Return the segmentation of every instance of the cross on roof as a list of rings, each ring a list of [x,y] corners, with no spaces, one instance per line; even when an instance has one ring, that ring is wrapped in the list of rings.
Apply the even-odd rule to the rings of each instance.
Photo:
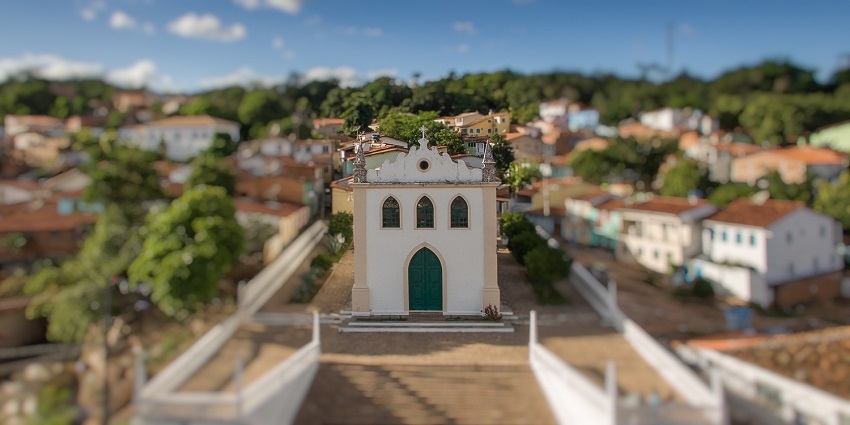
[[[425,139],[425,135],[427,128],[423,125],[420,129],[420,130],[422,133],[422,139]]]

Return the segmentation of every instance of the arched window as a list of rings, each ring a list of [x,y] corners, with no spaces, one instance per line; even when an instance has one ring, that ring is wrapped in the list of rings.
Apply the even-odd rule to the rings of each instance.
[[[382,208],[382,228],[400,228],[400,207],[398,201],[393,197],[389,197],[384,202]]]
[[[450,224],[451,228],[468,228],[468,206],[466,201],[462,197],[458,196],[451,202],[451,217]]]
[[[434,228],[434,209],[432,201],[426,196],[424,196],[418,201],[417,205],[416,218],[417,228]]]

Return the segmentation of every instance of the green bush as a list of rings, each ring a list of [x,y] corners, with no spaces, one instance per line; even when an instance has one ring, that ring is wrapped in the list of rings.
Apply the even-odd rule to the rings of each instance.
[[[527,277],[533,283],[541,283],[550,284],[569,275],[570,262],[563,251],[543,245],[535,248],[528,253],[524,258]]]
[[[508,247],[512,255],[520,264],[525,265],[525,258],[526,254],[539,247],[547,247],[546,241],[542,238],[533,230],[523,232],[509,238],[508,243]]]
[[[331,215],[328,227],[327,234],[331,236],[338,234],[342,234],[345,239],[345,244],[348,245],[353,241],[353,214],[346,212],[339,212]]]
[[[715,292],[713,287],[711,283],[701,278],[697,278],[693,284],[692,291],[693,296],[701,298],[710,298],[714,296]]]
[[[500,223],[500,230],[502,235],[510,239],[517,235],[527,232],[534,232],[534,225],[526,219],[526,217],[521,213],[506,213],[501,216]]]
[[[315,257],[311,260],[310,267],[317,269],[323,272],[329,270],[333,266],[334,262],[334,258],[326,253],[320,253]]]

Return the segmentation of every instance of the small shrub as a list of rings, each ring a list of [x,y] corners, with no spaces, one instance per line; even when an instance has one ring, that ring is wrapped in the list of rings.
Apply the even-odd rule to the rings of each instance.
[[[345,239],[345,244],[348,245],[353,241],[353,215],[348,212],[339,212],[331,215],[328,226],[327,235],[333,235],[342,234]]]
[[[534,232],[534,225],[526,219],[526,217],[521,213],[504,213],[500,219],[500,230],[502,235],[510,239],[522,233],[530,232]]]
[[[526,273],[529,280],[536,283],[545,283],[549,284],[568,276],[570,263],[567,259],[563,251],[543,245],[535,248],[528,253],[524,258],[524,262],[526,266]]]
[[[488,303],[488,306],[484,309],[483,314],[484,318],[488,320],[497,321],[502,319],[502,314],[498,312],[498,308]]]
[[[701,298],[710,298],[714,296],[715,292],[713,287],[711,283],[701,278],[697,278],[693,284],[692,291],[693,296]]]
[[[311,260],[310,266],[323,272],[329,270],[333,266],[334,262],[334,258],[328,254],[324,253],[320,253],[315,257]]]
[[[509,238],[508,247],[512,255],[518,263],[525,265],[525,256],[536,248],[540,247],[547,248],[546,241],[541,238],[532,228],[532,230],[521,233]]]

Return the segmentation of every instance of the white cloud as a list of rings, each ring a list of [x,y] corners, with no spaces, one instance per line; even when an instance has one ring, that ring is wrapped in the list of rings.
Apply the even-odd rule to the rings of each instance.
[[[80,9],[80,14],[82,18],[86,21],[92,21],[98,17],[96,16],[106,8],[106,4],[104,0],[91,0]]]
[[[199,81],[202,88],[209,89],[232,86],[272,86],[284,82],[286,78],[277,76],[265,76],[257,74],[250,67],[242,67],[229,74],[222,76],[206,78]]]
[[[277,50],[282,49],[284,45],[284,41],[282,37],[278,36],[277,36],[273,38],[272,43],[272,47]]]
[[[104,77],[107,82],[120,86],[136,88],[145,87],[160,91],[174,91],[177,89],[170,76],[158,74],[155,64],[151,61],[146,59],[142,59],[125,68],[114,69],[105,73]]]
[[[173,33],[182,37],[191,38],[198,38],[226,42],[231,42],[239,40],[245,37],[246,33],[245,27],[241,24],[237,23],[230,26],[223,26],[217,17],[211,14],[197,15],[191,12],[182,16],[169,24],[169,30]]]
[[[470,47],[469,46],[469,45],[464,43],[458,45],[455,50],[459,53],[466,53],[468,52]]]
[[[452,24],[454,30],[459,33],[465,33],[471,35],[476,35],[476,28],[473,22],[467,21],[457,21]]]
[[[137,25],[136,21],[129,15],[122,11],[119,10],[112,13],[109,22],[109,26],[114,29],[135,29]]]
[[[398,74],[398,70],[394,68],[387,68],[385,69],[381,69],[370,71],[366,73],[367,80],[373,80],[380,77],[394,77]]]
[[[346,66],[341,66],[336,68],[320,67],[313,68],[309,70],[304,74],[303,79],[307,81],[325,81],[335,79],[339,81],[340,86],[345,87],[357,86],[360,82],[357,72],[354,68]]]
[[[38,76],[43,78],[55,80],[61,80],[77,78],[94,77],[98,76],[103,72],[103,67],[99,64],[67,60],[58,56],[49,54],[42,54],[36,55],[30,54],[26,54],[17,58],[4,58],[0,59],[0,81],[6,80],[10,77],[25,71],[29,71]]]
[[[304,0],[234,0],[234,3],[246,9],[251,10],[257,9],[261,7],[275,9],[288,14],[297,14],[300,10]]]

